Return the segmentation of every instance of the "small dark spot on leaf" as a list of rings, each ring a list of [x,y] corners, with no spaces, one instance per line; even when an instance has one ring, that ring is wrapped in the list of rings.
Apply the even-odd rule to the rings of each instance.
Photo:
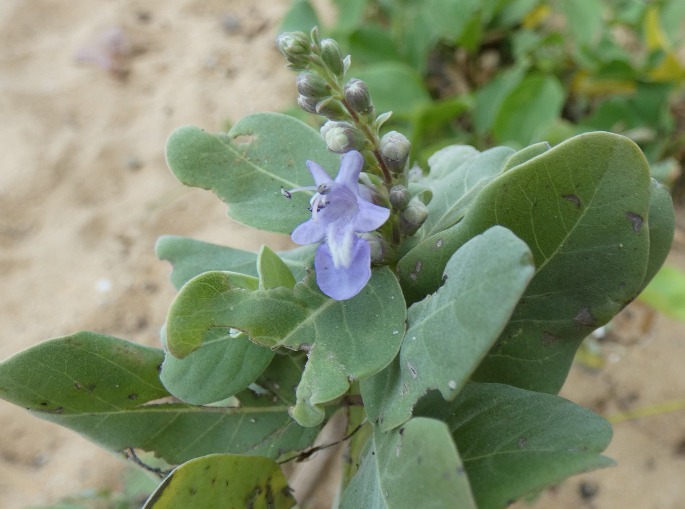
[[[520,437],[518,441],[517,445],[519,449],[523,449],[526,446],[527,442],[527,437]]]
[[[50,404],[47,402],[40,402],[40,405],[43,406],[47,406]]]
[[[160,364],[156,366],[157,371],[160,372],[161,372],[162,368],[162,363],[160,363]]]
[[[197,488],[191,487],[188,489],[189,495],[193,496],[197,494]]]
[[[229,480],[225,480],[224,483],[227,488],[229,485]]]
[[[216,479],[215,477],[211,479],[211,483],[213,486],[216,482]]]
[[[78,382],[74,382],[74,388],[77,390],[82,390],[83,388],[83,386]]]
[[[409,362],[406,363],[407,368],[409,371],[412,378],[413,379],[417,379],[418,375],[416,368]]]
[[[574,320],[577,324],[585,326],[592,326],[596,323],[596,319],[588,307],[582,307],[578,312],[574,318]]]
[[[128,395],[128,399],[131,400],[136,400],[138,396],[137,394],[133,393],[132,393]]]
[[[405,429],[406,428],[402,427],[399,430],[399,432],[400,436],[404,435]]]
[[[421,465],[423,461],[423,459],[422,455],[417,455],[416,460],[417,465]]]
[[[559,339],[560,338],[548,331],[543,331],[543,335],[542,342],[544,346],[551,346],[559,342]]]
[[[210,465],[206,465],[204,469],[206,471],[208,471],[210,469]]]
[[[577,207],[575,208],[580,208],[582,203],[580,199],[577,195],[573,194],[564,194],[566,195],[562,195],[562,198],[572,203]]]
[[[86,385],[86,389],[88,392],[92,392],[96,389],[97,385],[96,383],[93,383]]]
[[[639,215],[633,212],[629,211],[625,213],[626,218],[631,222],[632,228],[634,232],[639,232],[643,225],[643,218]]]
[[[599,486],[597,483],[588,481],[582,481],[579,485],[579,494],[582,499],[586,501],[589,501],[596,497],[599,491]]]

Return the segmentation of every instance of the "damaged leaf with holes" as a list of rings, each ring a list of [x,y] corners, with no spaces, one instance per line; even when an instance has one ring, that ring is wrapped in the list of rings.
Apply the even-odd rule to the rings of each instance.
[[[339,158],[327,150],[324,142],[317,131],[300,121],[289,116],[273,113],[257,113],[241,119],[227,134],[212,134],[198,128],[189,126],[178,128],[170,137],[167,143],[166,154],[167,161],[175,176],[185,185],[211,190],[228,205],[228,214],[237,221],[247,226],[280,233],[291,233],[294,228],[308,218],[308,197],[294,195],[291,201],[283,199],[279,189],[290,189],[310,185],[311,175],[304,164],[305,160],[316,160],[323,168],[337,168]]]
[[[269,458],[223,454],[216,454],[193,459],[176,468],[160,485],[142,509],[202,508],[207,509],[242,508],[291,509],[296,504],[286,480],[278,464]]]

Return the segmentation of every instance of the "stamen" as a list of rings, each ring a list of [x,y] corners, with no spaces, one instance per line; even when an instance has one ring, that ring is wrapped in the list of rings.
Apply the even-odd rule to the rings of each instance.
[[[325,183],[323,183],[318,186],[317,191],[320,195],[325,195],[331,192],[332,188],[332,187]]]

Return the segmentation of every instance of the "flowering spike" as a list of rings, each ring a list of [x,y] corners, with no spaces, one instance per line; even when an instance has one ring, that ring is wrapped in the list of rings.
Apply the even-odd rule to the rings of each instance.
[[[312,218],[294,229],[291,237],[293,241],[299,244],[321,243],[315,254],[315,268],[318,285],[325,294],[336,300],[344,300],[352,297],[361,291],[371,277],[371,249],[368,241],[358,234],[374,231],[386,222],[390,213],[388,209],[375,205],[361,196],[358,181],[364,161],[360,153],[353,150],[342,155],[339,172],[335,180],[331,180],[327,173],[316,163],[308,160],[307,165],[315,181],[317,191],[311,201]]]

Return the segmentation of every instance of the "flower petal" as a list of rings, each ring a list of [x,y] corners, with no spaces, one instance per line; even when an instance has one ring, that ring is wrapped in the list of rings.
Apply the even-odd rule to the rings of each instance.
[[[353,192],[355,196],[359,196],[359,186],[358,181],[364,162],[363,156],[357,151],[349,151],[342,156],[340,168],[337,176],[335,182],[343,185]]]
[[[326,239],[325,241],[327,245],[329,252],[336,267],[348,268],[352,262],[354,254],[355,242],[358,238],[354,231],[352,222],[336,221],[331,223],[327,226],[325,235]]]
[[[323,293],[336,300],[346,300],[358,294],[368,282],[371,276],[370,259],[370,247],[368,242],[354,235],[352,260],[348,268],[336,268],[329,249],[326,243],[322,243],[317,249],[314,260],[317,284]]]
[[[314,243],[321,241],[325,235],[325,223],[310,218],[309,220],[297,226],[291,235],[291,239],[296,243],[302,245]]]
[[[329,182],[333,180],[330,176],[320,165],[315,162],[307,160],[306,164],[311,174],[314,179],[316,186],[318,186],[324,183]]]
[[[355,232],[367,232],[375,230],[384,224],[388,219],[391,211],[388,209],[363,200],[358,200],[358,212],[354,220],[353,228]]]

